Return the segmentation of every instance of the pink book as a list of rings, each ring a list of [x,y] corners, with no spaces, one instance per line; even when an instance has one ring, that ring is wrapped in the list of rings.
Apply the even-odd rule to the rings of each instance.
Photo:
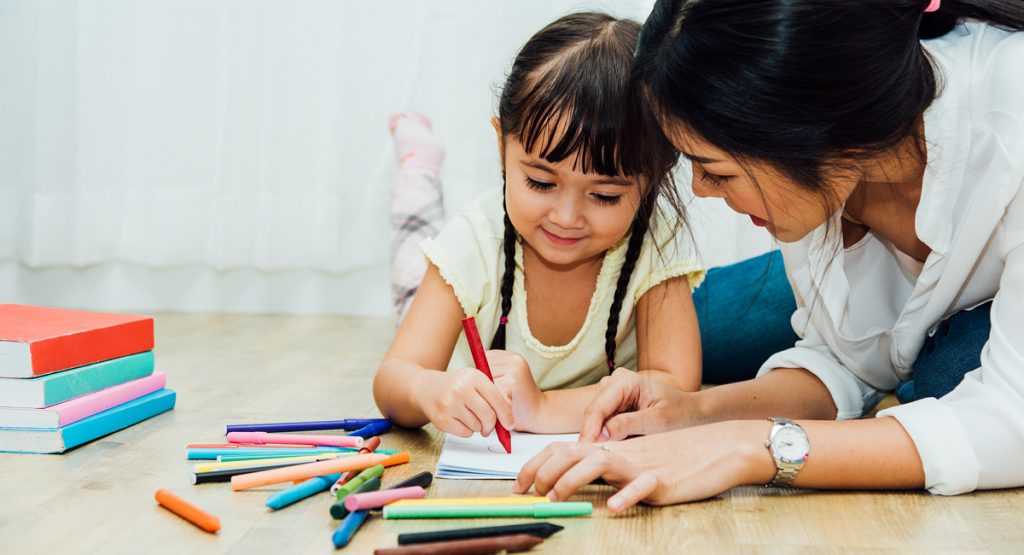
[[[0,428],[41,428],[52,429],[61,427],[141,397],[164,388],[166,381],[166,374],[154,371],[151,375],[66,401],[49,407],[32,409],[22,408],[8,408],[0,407]]]

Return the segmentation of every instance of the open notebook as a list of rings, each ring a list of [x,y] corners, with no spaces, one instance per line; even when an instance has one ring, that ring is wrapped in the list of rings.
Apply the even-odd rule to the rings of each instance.
[[[550,443],[559,442],[576,442],[579,434],[563,434],[541,435],[512,432],[511,433],[512,443],[512,454],[505,453],[494,434],[486,438],[477,434],[467,439],[447,434],[435,475],[440,478],[461,479],[515,479],[523,465]]]

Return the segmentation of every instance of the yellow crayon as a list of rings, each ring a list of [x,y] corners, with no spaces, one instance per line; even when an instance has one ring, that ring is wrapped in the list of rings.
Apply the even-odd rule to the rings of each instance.
[[[507,505],[530,504],[541,503],[551,501],[546,497],[518,496],[510,496],[508,497],[466,498],[434,498],[408,499],[402,500],[389,504],[389,506],[432,506],[455,505]]]

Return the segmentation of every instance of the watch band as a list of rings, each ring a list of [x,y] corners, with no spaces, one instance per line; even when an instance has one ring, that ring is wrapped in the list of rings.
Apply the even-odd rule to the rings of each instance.
[[[777,470],[775,475],[771,481],[766,485],[770,487],[787,487],[794,481],[800,469],[794,466],[782,466],[777,463]]]
[[[783,428],[792,428],[798,430],[803,435],[806,441],[806,434],[801,426],[790,419],[769,417],[769,419],[773,424],[769,437],[765,444],[769,450],[776,465],[776,473],[773,478],[766,486],[769,487],[785,487],[791,485],[798,473],[803,467],[807,459],[807,454],[802,460],[792,461],[786,460],[777,455],[772,446],[777,431]]]

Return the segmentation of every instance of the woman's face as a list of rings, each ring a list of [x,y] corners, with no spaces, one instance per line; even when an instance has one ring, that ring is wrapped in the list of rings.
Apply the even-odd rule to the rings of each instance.
[[[733,158],[692,132],[675,130],[668,135],[673,144],[692,164],[692,188],[695,195],[701,197],[720,197],[736,212],[750,216],[753,224],[765,228],[780,242],[796,242],[819,226],[845,202],[861,178],[854,172],[833,171],[826,175],[826,195],[803,188],[766,163],[748,162],[742,166]]]

